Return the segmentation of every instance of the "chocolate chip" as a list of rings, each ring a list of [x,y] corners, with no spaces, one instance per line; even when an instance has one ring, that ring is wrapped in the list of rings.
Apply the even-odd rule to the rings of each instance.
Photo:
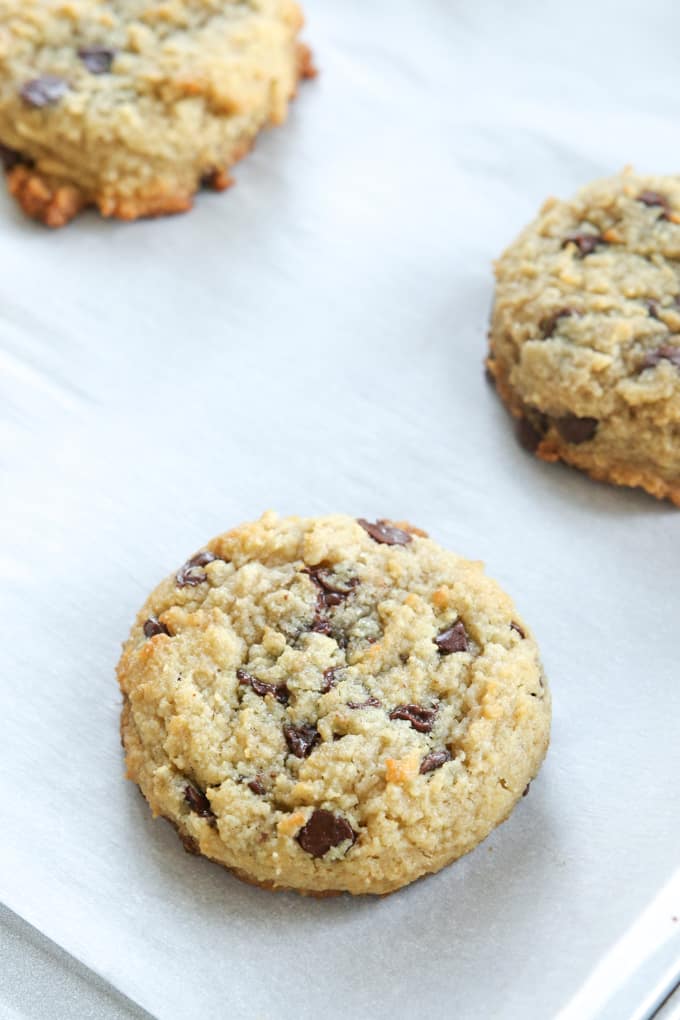
[[[432,752],[425,756],[422,761],[419,770],[420,774],[425,774],[439,768],[448,761],[452,759],[449,750],[441,750]]]
[[[271,695],[283,705],[287,705],[289,700],[289,690],[285,683],[279,684],[272,684],[258,679],[243,669],[237,669],[236,675],[241,685],[250,686],[254,693],[261,697]]]
[[[211,551],[204,550],[185,562],[176,574],[176,580],[178,587],[195,587],[206,581],[207,577],[205,573],[198,569],[218,559]]]
[[[143,632],[148,639],[161,634],[169,635],[170,633],[167,627],[154,616],[152,616],[147,619],[143,625]]]
[[[548,339],[553,335],[558,322],[562,318],[581,315],[579,311],[571,307],[566,306],[560,309],[551,315],[543,319],[539,324],[543,339]]]
[[[184,849],[188,853],[192,855],[200,855],[200,848],[196,839],[189,835],[182,833],[178,828],[177,831]]]
[[[21,163],[26,161],[19,152],[11,148],[0,143],[0,163],[5,171],[8,172]]]
[[[521,626],[514,621],[510,622],[510,628],[519,634],[522,639],[523,639],[527,636]]]
[[[522,794],[522,797],[526,797],[528,794],[530,790],[531,783],[529,782],[526,786]]]
[[[186,785],[184,793],[184,799],[192,811],[203,818],[214,818],[215,816],[208,799],[205,793],[190,785]]]
[[[320,735],[314,726],[305,724],[297,726],[290,724],[286,724],[283,728],[284,736],[289,749],[292,754],[299,758],[305,758],[309,756],[315,746],[319,743],[321,739]]]
[[[330,569],[322,567],[316,567],[314,568],[306,568],[304,573],[307,573],[314,584],[321,588],[325,593],[342,597],[338,601],[329,604],[337,604],[344,598],[348,597],[359,583],[359,579],[354,577],[344,580]]]
[[[518,419],[516,431],[517,441],[522,448],[530,453],[535,453],[538,448],[543,437],[547,426],[545,416],[538,411],[532,412],[530,417],[526,414]]]
[[[680,367],[680,347],[676,347],[669,345],[663,345],[656,350],[646,354],[642,364],[642,369],[654,367],[664,360],[670,362],[675,366]]]
[[[78,55],[84,64],[91,73],[97,75],[105,74],[109,72],[117,51],[107,48],[99,46],[82,47],[78,51]]]
[[[398,706],[390,713],[389,718],[392,720],[403,720],[407,721],[419,732],[431,732],[437,712],[437,707],[429,708],[415,704],[406,704]]]
[[[381,708],[381,702],[372,696],[370,696],[363,702],[355,702],[353,701],[347,702],[348,707],[352,709],[361,709],[369,707],[374,707]]]
[[[62,78],[52,75],[44,75],[27,81],[20,89],[20,95],[26,103],[36,108],[41,108],[58,103],[68,91],[68,83]]]
[[[381,519],[373,523],[361,518],[358,521],[359,525],[368,533],[373,540],[380,544],[393,545],[406,545],[412,541],[412,535],[405,531],[388,523],[385,519]]]
[[[442,655],[468,651],[468,638],[465,627],[462,621],[458,620],[453,626],[441,632],[438,636],[434,638],[434,642]]]
[[[598,244],[605,242],[600,234],[596,234],[581,232],[573,232],[566,236],[562,243],[562,248],[571,243],[576,245],[582,258],[590,254],[594,251]]]
[[[337,674],[342,670],[342,667],[332,667],[325,670],[323,674],[323,679],[321,687],[321,693],[326,693],[338,684],[338,678]]]
[[[325,614],[327,609],[326,595],[323,591],[319,591],[317,595],[315,614],[310,627],[312,632],[320,633],[329,636],[332,631],[331,623]]]
[[[571,414],[567,414],[555,420],[555,426],[561,437],[566,441],[577,445],[590,440],[594,437],[599,423],[597,419],[589,417],[581,417]]]
[[[650,190],[644,190],[636,197],[638,201],[649,207],[660,207],[663,211],[663,217],[666,218],[670,212],[670,204],[667,198],[663,194]]]
[[[653,300],[648,300],[644,302],[647,309],[649,316],[657,321],[659,318],[658,312],[659,310],[659,305],[657,301]]]
[[[266,793],[266,788],[258,777],[256,777],[247,783],[248,788],[254,793],[258,795],[262,795]]]
[[[315,809],[308,821],[299,832],[296,838],[301,847],[314,858],[321,858],[332,848],[340,845],[349,840],[353,845],[356,840],[357,835],[346,819],[335,815],[325,809]]]

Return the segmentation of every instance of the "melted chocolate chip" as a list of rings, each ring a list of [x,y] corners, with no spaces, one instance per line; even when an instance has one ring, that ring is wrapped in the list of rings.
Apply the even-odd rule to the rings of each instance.
[[[321,693],[326,693],[338,684],[338,678],[337,674],[341,671],[343,667],[332,667],[325,670],[323,674],[323,679],[321,687]]]
[[[514,621],[510,622],[510,628],[519,634],[519,636],[523,639],[527,636],[521,626]]]
[[[190,785],[186,785],[184,793],[184,799],[192,811],[203,818],[215,818],[214,813],[211,808],[210,803],[205,793]]]
[[[320,735],[314,726],[305,724],[297,726],[290,724],[286,724],[283,728],[284,736],[288,747],[291,753],[299,758],[305,758],[309,756],[314,748],[321,740]]]
[[[398,706],[390,713],[389,718],[392,720],[403,720],[407,721],[419,732],[431,732],[437,712],[437,707],[429,708],[415,704],[406,704]]]
[[[344,580],[328,568],[320,567],[308,568],[304,571],[308,574],[313,583],[323,590],[326,594],[341,596],[338,600],[328,604],[337,604],[352,593],[354,589],[359,583],[359,579],[354,577]]]
[[[551,315],[541,320],[539,326],[543,339],[549,339],[554,333],[559,320],[566,317],[577,316],[581,314],[578,310],[568,306],[560,309]]]
[[[195,587],[206,581],[207,577],[205,573],[198,568],[202,567],[218,559],[212,552],[205,550],[200,552],[184,563],[175,576],[178,587]]]
[[[355,702],[353,701],[347,702],[348,707],[352,709],[361,709],[370,707],[374,707],[378,708],[382,707],[380,701],[372,696],[370,696],[363,702]]]
[[[561,246],[564,247],[571,243],[576,245],[579,251],[580,257],[582,258],[592,253],[596,248],[598,244],[604,243],[603,237],[599,234],[586,233],[577,231],[569,234],[564,239]]]
[[[663,194],[650,190],[644,190],[636,197],[638,201],[649,207],[660,207],[663,211],[663,217],[666,218],[670,212],[670,205],[668,199]]]
[[[310,627],[311,631],[329,636],[332,632],[332,627],[330,621],[326,615],[326,612],[328,607],[326,594],[320,590],[317,595],[315,614]]]
[[[315,809],[308,821],[299,832],[296,838],[301,847],[314,858],[321,858],[332,848],[340,845],[348,840],[353,844],[356,840],[357,834],[352,828],[347,820],[324,809]]]
[[[254,793],[258,795],[262,795],[266,793],[266,788],[258,777],[256,777],[247,783],[248,788]]]
[[[425,774],[439,768],[451,759],[451,755],[449,751],[445,750],[435,751],[430,753],[423,758],[419,770],[420,774]]]
[[[0,143],[0,163],[5,171],[8,172],[21,163],[26,161],[19,152],[11,148]]]
[[[161,623],[154,615],[146,620],[143,626],[143,632],[148,639],[161,634],[169,635],[170,633],[166,625]]]
[[[680,347],[676,347],[669,345],[663,345],[656,350],[646,354],[642,364],[642,369],[654,367],[664,360],[670,362],[675,366],[680,367]]]
[[[597,419],[589,417],[579,417],[572,414],[568,414],[555,420],[555,426],[561,437],[566,441],[577,445],[590,440],[594,437],[599,423]]]
[[[374,523],[369,522],[361,517],[358,521],[359,525],[366,531],[373,540],[380,544],[395,545],[406,545],[412,541],[412,535],[406,531],[392,525],[382,518]]]
[[[287,705],[289,700],[289,690],[285,683],[279,684],[273,684],[262,681],[258,679],[243,669],[238,669],[236,673],[238,679],[241,685],[250,686],[254,693],[261,697],[271,695],[283,705]]]
[[[446,655],[459,652],[467,652],[469,647],[468,642],[468,638],[465,627],[462,621],[458,620],[453,626],[441,632],[438,636],[434,638],[434,642],[442,655]]]
[[[68,90],[68,83],[62,78],[52,75],[44,75],[27,81],[20,89],[20,95],[27,104],[37,108],[41,108],[59,103]]]
[[[78,50],[78,55],[81,60],[89,71],[93,74],[98,75],[104,74],[109,72],[116,54],[115,50],[99,46],[91,46],[89,47],[84,47]]]

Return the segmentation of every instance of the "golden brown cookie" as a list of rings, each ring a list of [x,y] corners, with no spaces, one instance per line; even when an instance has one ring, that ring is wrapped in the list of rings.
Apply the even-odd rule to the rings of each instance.
[[[223,190],[231,183],[229,168],[248,151],[263,126],[282,123],[299,78],[314,75],[309,50],[297,40],[303,18],[294,0],[72,0],[0,0],[0,156],[4,160],[9,189],[27,214],[53,227],[63,226],[84,207],[96,206],[103,215],[127,220],[188,210],[199,187]]]
[[[547,200],[538,217],[502,255],[496,266],[497,288],[491,324],[488,366],[504,402],[519,422],[519,437],[525,446],[547,461],[563,460],[598,479],[641,488],[680,505],[680,177],[644,177],[626,172],[614,178],[598,181],[583,189],[570,201]]]
[[[405,523],[357,521],[348,517],[282,518],[270,514],[216,538],[158,586],[138,615],[117,670],[124,697],[122,727],[129,777],[137,782],[155,814],[171,819],[189,848],[231,868],[240,878],[272,888],[292,888],[307,893],[386,893],[441,868],[472,848],[509,814],[540,766],[549,738],[550,698],[533,638],[509,599],[479,565],[442,550],[420,530]]]

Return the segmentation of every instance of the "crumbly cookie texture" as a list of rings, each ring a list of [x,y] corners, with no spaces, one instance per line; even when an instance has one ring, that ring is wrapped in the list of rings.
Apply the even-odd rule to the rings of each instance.
[[[104,216],[127,220],[188,210],[200,186],[222,190],[232,183],[228,169],[249,150],[257,133],[268,124],[282,124],[299,79],[315,74],[309,51],[297,38],[303,22],[301,11],[292,0],[0,0],[0,154],[5,166],[9,189],[28,215],[54,228],[65,224],[86,206],[96,206]]]
[[[667,498],[680,506],[680,176],[649,177],[626,173],[588,185],[570,201],[548,200],[535,220],[506,251],[496,265],[497,289],[491,324],[488,366],[503,400],[519,421],[519,436],[524,445],[548,462],[560,459],[601,480],[643,488],[658,498]]]
[[[129,777],[138,783],[153,811],[174,823],[186,848],[226,865],[243,879],[270,888],[292,888],[304,893],[388,893],[451,862],[474,847],[509,814],[538,770],[549,740],[550,698],[535,642],[507,595],[483,573],[482,565],[440,549],[423,531],[403,522],[355,520],[345,516],[282,519],[272,512],[213,540],[154,591],[138,615],[117,669],[124,700],[122,731]]]

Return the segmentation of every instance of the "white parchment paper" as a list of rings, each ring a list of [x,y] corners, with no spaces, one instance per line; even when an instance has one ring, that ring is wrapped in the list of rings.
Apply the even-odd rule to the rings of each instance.
[[[550,193],[569,194],[587,180],[633,163],[643,172],[680,170],[680,10],[671,2],[379,0],[307,1],[308,31],[323,75],[303,88],[287,126],[262,138],[227,196],[202,196],[191,215],[134,225],[105,223],[89,215],[55,235],[25,220],[0,197],[0,447],[1,467],[0,900],[158,1017],[297,1018],[454,1016],[458,1019],[604,1016],[616,995],[629,1014],[680,955],[676,879],[680,811],[679,668],[680,511],[643,495],[595,484],[575,472],[537,463],[516,446],[504,414],[481,369],[492,284],[490,263]],[[479,559],[511,592],[538,635],[554,694],[553,744],[543,771],[510,820],[460,863],[385,900],[310,900],[248,888],[214,865],[186,856],[168,824],[153,820],[135,788],[123,779],[114,666],[133,615],[151,587],[210,536],[269,507],[306,515],[334,511],[408,518],[457,551]]]

